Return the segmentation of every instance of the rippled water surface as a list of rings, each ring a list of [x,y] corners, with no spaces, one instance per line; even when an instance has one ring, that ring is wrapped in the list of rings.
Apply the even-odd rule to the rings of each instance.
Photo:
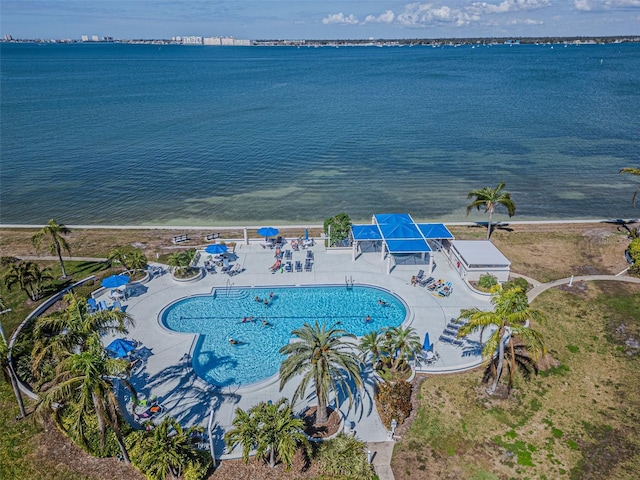
[[[456,220],[465,218],[466,195],[470,190],[504,181],[517,204],[517,218],[585,218],[638,216],[630,201],[637,184],[631,176],[618,175],[620,167],[638,165],[640,121],[640,44],[577,46],[511,46],[443,48],[420,47],[386,48],[183,47],[179,46],[1,44],[0,50],[1,99],[0,146],[2,191],[0,217],[1,223],[43,223],[52,217],[67,224],[241,224],[318,222],[343,210],[357,220],[366,220],[372,213],[409,212],[417,219]],[[485,218],[481,213],[473,213],[471,219]]]

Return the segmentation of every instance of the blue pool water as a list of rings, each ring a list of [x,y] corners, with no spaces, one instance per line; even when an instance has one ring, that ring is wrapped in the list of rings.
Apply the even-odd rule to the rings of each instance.
[[[329,325],[339,321],[341,328],[358,336],[388,326],[399,326],[406,318],[407,310],[402,301],[393,294],[375,287],[355,286],[349,290],[344,286],[324,286],[320,287],[300,287],[258,288],[219,290],[212,295],[203,295],[186,298],[169,305],[162,313],[162,322],[169,329],[179,332],[192,332],[201,334],[193,354],[193,367],[198,375],[213,384],[220,386],[251,384],[267,378],[277,373],[284,357],[278,353],[279,348],[290,342],[292,331],[307,322],[313,325],[316,320],[321,324],[325,322]],[[230,345],[229,337],[239,341],[239,345]],[[273,296],[266,306],[263,300],[269,298],[272,292]],[[380,298],[387,305],[379,305]],[[242,321],[249,317],[253,317],[252,321]],[[269,325],[263,325],[262,320],[268,321]]]

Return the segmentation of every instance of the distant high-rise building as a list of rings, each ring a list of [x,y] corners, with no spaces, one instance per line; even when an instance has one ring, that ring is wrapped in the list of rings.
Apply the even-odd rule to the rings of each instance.
[[[82,42],[88,42],[89,40],[88,35],[82,35],[81,38]]]
[[[5,34],[4,36],[4,40],[7,41],[12,41],[13,39],[11,35],[9,34]]]
[[[99,40],[99,37],[96,35],[92,35],[91,40],[91,41],[96,42],[100,41]]]

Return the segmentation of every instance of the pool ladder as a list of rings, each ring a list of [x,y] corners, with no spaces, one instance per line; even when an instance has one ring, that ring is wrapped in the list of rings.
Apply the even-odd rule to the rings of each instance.
[[[349,290],[353,288],[354,284],[354,280],[352,276],[351,275],[348,279],[345,275],[345,282],[347,290]]]

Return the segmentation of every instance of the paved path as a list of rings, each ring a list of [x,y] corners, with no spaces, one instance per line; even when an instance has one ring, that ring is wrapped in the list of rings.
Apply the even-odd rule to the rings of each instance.
[[[371,455],[371,463],[373,464],[376,474],[380,480],[394,480],[394,475],[390,465],[390,463],[395,443],[394,441],[383,441],[381,442],[371,442],[367,443],[367,448]]]
[[[62,256],[64,261],[76,261],[99,262],[105,262],[109,259],[105,258],[95,257],[66,257]],[[53,261],[57,261],[60,259],[56,256],[17,256],[21,260],[33,261],[40,260]]]
[[[614,281],[634,283],[640,284],[640,278],[626,276],[606,275],[586,275],[584,276],[574,276],[569,278],[565,278],[549,282],[543,284],[539,284],[529,291],[527,296],[530,302],[543,292],[551,288],[579,281]]]

